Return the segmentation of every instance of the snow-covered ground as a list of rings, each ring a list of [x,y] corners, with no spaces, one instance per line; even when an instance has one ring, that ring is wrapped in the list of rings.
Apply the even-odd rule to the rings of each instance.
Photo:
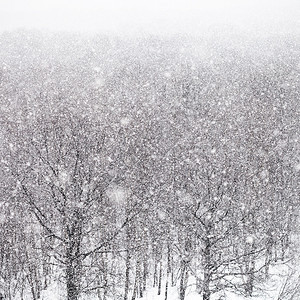
[[[299,269],[297,272],[297,266],[290,263],[282,265],[279,264],[270,268],[270,277],[268,281],[261,284],[260,288],[261,290],[256,292],[254,297],[248,297],[227,291],[220,292],[211,296],[211,300],[247,300],[251,299],[256,300],[287,300],[289,299],[298,300],[297,295],[297,284],[299,284]],[[67,299],[62,285],[52,284],[48,289],[42,292],[41,300],[62,300]],[[143,298],[137,298],[141,300],[165,300],[165,293],[164,286],[162,286],[161,294],[157,295],[157,288],[149,288],[144,294]],[[190,283],[186,291],[185,300],[202,300],[202,296],[195,291],[195,285]],[[168,300],[179,300],[179,296],[178,287],[169,287],[168,292]],[[96,297],[92,298],[91,296],[82,296],[82,300],[100,300]],[[296,294],[294,298],[289,298],[291,292]]]

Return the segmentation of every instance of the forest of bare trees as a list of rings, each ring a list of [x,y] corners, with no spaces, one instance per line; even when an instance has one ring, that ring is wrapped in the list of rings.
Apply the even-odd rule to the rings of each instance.
[[[43,292],[55,284],[64,299],[133,300],[141,298],[150,288],[167,300],[170,289],[177,287],[178,299],[185,300],[187,290],[192,286],[202,300],[221,299],[224,290],[251,297],[264,293],[264,283],[270,279],[272,266],[291,262],[299,255],[295,242],[299,237],[298,227],[299,195],[299,155],[300,39],[279,36],[252,41],[216,41],[207,37],[195,41],[181,36],[163,40],[153,37],[132,42],[104,36],[85,37],[70,34],[50,35],[32,31],[17,31],[0,35],[0,141],[1,166],[0,171],[0,292],[7,299],[43,299]],[[290,296],[300,291],[299,284],[288,282],[289,274],[278,299],[293,300]]]

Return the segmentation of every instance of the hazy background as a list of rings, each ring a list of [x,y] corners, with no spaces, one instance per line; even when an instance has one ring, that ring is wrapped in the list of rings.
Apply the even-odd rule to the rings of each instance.
[[[164,34],[188,33],[193,34],[201,33],[211,28],[217,27],[230,26],[243,30],[252,30],[256,32],[279,31],[299,31],[300,23],[300,0],[150,0],[40,0],[0,0],[0,31],[23,28],[30,29],[39,29],[73,31],[83,31],[125,34],[145,33]]]

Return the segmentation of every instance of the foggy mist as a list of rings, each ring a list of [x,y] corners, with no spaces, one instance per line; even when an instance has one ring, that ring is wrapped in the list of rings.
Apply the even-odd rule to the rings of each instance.
[[[238,29],[255,31],[259,32],[285,30],[299,32],[300,4],[297,0],[198,0],[155,0],[151,1],[141,0],[114,0],[110,1],[100,0],[76,0],[72,1],[64,0],[1,0],[0,7],[0,31],[19,28],[90,32],[123,34],[202,34],[213,26],[217,26],[218,30],[222,30],[222,26],[233,26]]]

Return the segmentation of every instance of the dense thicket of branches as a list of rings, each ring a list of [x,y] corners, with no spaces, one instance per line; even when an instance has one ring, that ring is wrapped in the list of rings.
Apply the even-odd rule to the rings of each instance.
[[[10,299],[22,298],[29,293],[32,299],[39,299],[43,290],[57,283],[68,300],[76,300],[85,295],[102,299],[134,299],[142,296],[147,289],[154,287],[167,299],[170,286],[178,285],[178,298],[183,300],[189,283],[195,284],[201,300],[209,300],[212,294],[228,289],[249,296],[260,292],[262,282],[268,278],[270,266],[277,261],[284,261],[293,255],[293,238],[297,233],[297,212],[299,208],[299,126],[300,79],[299,74],[300,40],[278,36],[268,40],[256,38],[216,41],[207,36],[197,40],[179,37],[164,40],[153,38],[126,41],[99,36],[87,38],[75,35],[44,35],[33,32],[3,33],[0,37],[0,86],[1,154],[0,193],[1,216],[0,251],[0,292]]]

